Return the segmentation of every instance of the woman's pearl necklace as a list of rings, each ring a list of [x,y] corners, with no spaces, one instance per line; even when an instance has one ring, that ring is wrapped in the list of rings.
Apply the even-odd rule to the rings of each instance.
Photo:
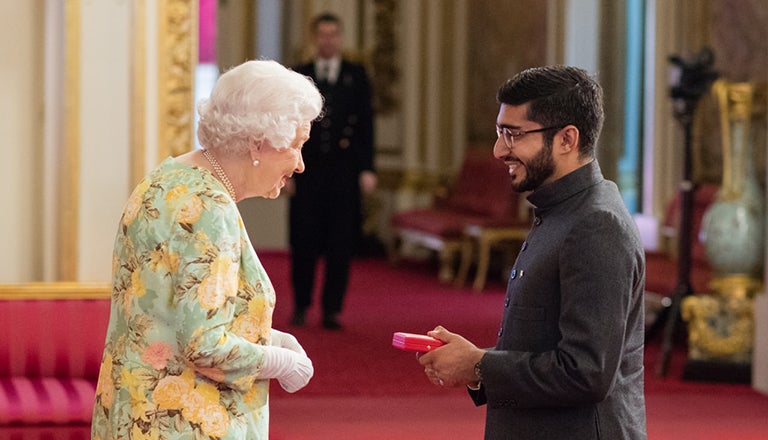
[[[221,181],[227,190],[229,194],[234,201],[237,201],[236,194],[235,190],[231,182],[220,165],[211,152],[206,149],[202,149],[202,153],[204,157],[208,160],[217,176]]]

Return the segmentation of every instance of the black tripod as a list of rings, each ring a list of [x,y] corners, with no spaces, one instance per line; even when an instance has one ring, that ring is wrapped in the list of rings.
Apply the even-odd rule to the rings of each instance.
[[[696,186],[693,181],[692,170],[692,131],[695,109],[699,100],[708,90],[711,84],[717,77],[717,73],[710,69],[714,61],[714,55],[710,49],[704,48],[693,59],[687,60],[677,56],[672,56],[668,59],[672,64],[676,78],[670,89],[670,96],[673,102],[673,112],[676,119],[682,124],[684,131],[684,145],[683,174],[679,189],[680,194],[681,212],[678,234],[678,261],[677,284],[670,296],[672,301],[665,314],[664,331],[657,373],[661,377],[666,376],[676,327],[680,317],[680,308],[683,298],[694,292],[690,281],[694,194]]]

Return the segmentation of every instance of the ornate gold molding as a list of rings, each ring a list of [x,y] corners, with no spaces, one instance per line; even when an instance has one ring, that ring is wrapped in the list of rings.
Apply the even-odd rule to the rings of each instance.
[[[735,274],[731,275],[715,275],[710,282],[710,287],[711,291],[716,292],[721,295],[740,298],[752,298],[763,291],[763,282],[761,278],[756,278],[752,276],[744,274]]]
[[[742,362],[746,363],[750,361],[754,337],[754,307],[751,299],[737,296],[717,296],[701,294],[685,298],[682,304],[681,314],[683,319],[688,322],[689,340],[689,358],[695,360],[718,360],[730,362]]]
[[[130,151],[131,163],[130,174],[131,184],[135,185],[142,179],[146,171],[146,36],[146,0],[136,0],[133,5],[133,51],[133,64],[131,112],[131,130]]]
[[[716,97],[718,104],[720,119],[723,170],[722,187],[720,197],[724,200],[733,200],[740,196],[743,189],[743,173],[734,176],[734,169],[743,170],[744,160],[753,160],[733,152],[738,151],[736,143],[741,145],[752,140],[749,137],[750,124],[753,114],[753,97],[755,90],[755,85],[747,82],[730,82],[723,80],[716,80],[712,86],[712,92]],[[738,139],[734,139],[734,135],[738,136]]]
[[[194,144],[193,139],[194,105],[194,68],[197,63],[197,26],[198,4],[197,0],[160,0],[158,4],[158,85],[158,159],[162,160],[169,155],[175,156],[190,150]]]
[[[110,298],[110,286],[102,284],[88,284],[72,282],[56,282],[54,283],[27,283],[15,285],[0,285],[0,300],[27,300],[56,299],[106,299]]]
[[[77,279],[79,256],[78,242],[79,238],[79,224],[80,132],[80,73],[81,4],[80,0],[67,0],[65,8],[65,43],[64,70],[66,86],[64,92],[64,146],[61,158],[61,171],[59,185],[58,210],[60,214],[56,231],[58,237],[56,253],[57,261],[56,281],[73,281]]]
[[[395,34],[395,23],[397,18],[398,0],[374,0],[375,16],[375,44],[371,56],[372,73],[373,105],[376,111],[382,114],[387,114],[396,110],[399,106],[400,101],[395,89],[395,84],[399,78],[400,74],[396,61],[397,41]]]

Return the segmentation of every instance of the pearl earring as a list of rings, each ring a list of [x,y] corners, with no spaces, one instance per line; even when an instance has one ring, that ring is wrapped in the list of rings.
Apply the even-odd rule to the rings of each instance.
[[[252,164],[254,167],[258,167],[260,163],[261,162],[257,159],[255,160],[254,160]]]

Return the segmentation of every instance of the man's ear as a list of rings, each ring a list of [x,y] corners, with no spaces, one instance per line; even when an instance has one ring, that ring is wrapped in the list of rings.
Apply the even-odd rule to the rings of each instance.
[[[573,125],[568,125],[560,131],[559,142],[557,146],[562,154],[563,153],[578,152],[579,138],[579,132],[578,128]]]

